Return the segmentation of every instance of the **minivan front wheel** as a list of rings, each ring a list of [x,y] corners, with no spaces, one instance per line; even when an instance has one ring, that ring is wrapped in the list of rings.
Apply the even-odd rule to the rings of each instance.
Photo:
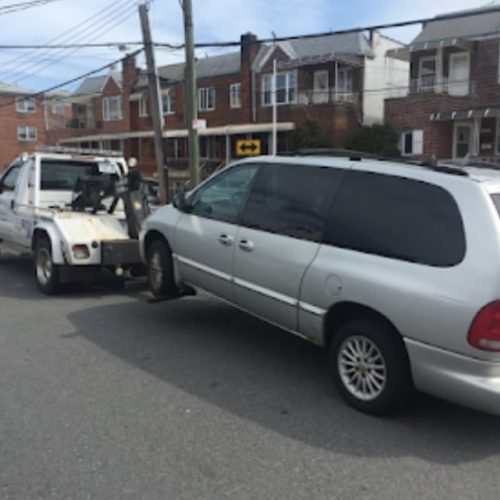
[[[329,356],[334,381],[342,396],[350,405],[364,412],[374,414],[386,414],[401,408],[407,404],[413,388],[407,354],[401,337],[392,329],[381,322],[375,320],[361,319],[344,324],[336,333],[330,345]]]
[[[147,250],[147,273],[150,289],[154,296],[158,297],[174,295],[179,292],[175,283],[172,255],[170,248],[164,239],[157,238],[149,246]]]

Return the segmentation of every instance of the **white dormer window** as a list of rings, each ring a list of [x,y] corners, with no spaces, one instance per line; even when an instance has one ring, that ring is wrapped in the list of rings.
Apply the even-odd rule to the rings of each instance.
[[[147,97],[143,95],[140,99],[139,102],[139,117],[147,117],[148,115],[148,102]]]
[[[290,104],[296,102],[296,93],[297,80],[295,72],[287,72],[277,73],[276,78],[276,100],[277,104]],[[273,74],[267,74],[262,77],[262,102],[263,106],[269,106],[273,104],[272,93],[272,84]]]
[[[118,121],[122,119],[122,96],[110,96],[103,98],[103,121]]]
[[[31,97],[17,97],[16,100],[16,111],[20,113],[35,113],[36,111],[36,103],[35,98]]]

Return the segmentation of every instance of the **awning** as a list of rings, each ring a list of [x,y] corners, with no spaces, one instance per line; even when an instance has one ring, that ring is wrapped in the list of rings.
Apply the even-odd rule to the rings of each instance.
[[[273,123],[250,123],[246,124],[229,125],[218,127],[211,127],[198,130],[199,136],[221,136],[272,132],[273,128]],[[84,136],[77,136],[61,139],[58,143],[65,144],[79,142],[85,142],[107,140],[121,140],[135,138],[151,138],[155,136],[153,130],[141,131],[114,133],[107,133]],[[168,129],[162,133],[164,138],[186,138],[188,135],[188,129]],[[295,123],[291,122],[277,122],[277,128],[278,132],[283,132],[290,131],[295,129]]]
[[[460,38],[452,38],[450,39],[437,40],[409,45],[405,47],[388,50],[385,56],[392,58],[402,60],[408,62],[410,61],[412,52],[415,52],[429,50],[437,50],[438,48],[455,47],[468,51],[472,50],[472,42],[468,40]]]
[[[465,120],[477,118],[487,118],[500,117],[500,107],[492,107],[490,108],[470,109],[449,111],[437,113],[433,113],[429,116],[431,121],[444,121]]]

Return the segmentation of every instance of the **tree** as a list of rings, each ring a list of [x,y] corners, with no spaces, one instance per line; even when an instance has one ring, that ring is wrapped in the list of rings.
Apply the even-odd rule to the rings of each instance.
[[[399,141],[398,134],[389,126],[376,124],[371,126],[364,126],[353,134],[350,140],[347,140],[346,147],[352,150],[376,154],[387,157],[400,157],[400,152],[398,146]]]
[[[330,139],[317,121],[311,120],[307,120],[296,128],[293,132],[291,138],[292,149],[294,150],[306,148],[316,148],[331,147],[332,144]]]

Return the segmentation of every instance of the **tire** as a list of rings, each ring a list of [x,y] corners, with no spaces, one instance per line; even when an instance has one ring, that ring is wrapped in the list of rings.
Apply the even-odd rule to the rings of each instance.
[[[177,294],[178,290],[175,282],[172,255],[170,248],[164,239],[155,239],[150,245],[147,250],[147,273],[150,290],[155,297],[172,296]]]
[[[50,241],[47,237],[43,236],[38,238],[35,244],[34,259],[34,271],[37,288],[43,293],[49,295],[56,294],[60,289],[60,282],[59,267],[53,263],[51,245]]]
[[[383,415],[392,413],[405,407],[413,392],[413,386],[407,353],[401,336],[391,328],[380,321],[365,319],[359,319],[345,324],[336,332],[329,348],[329,361],[334,381],[344,400],[353,407],[363,412],[376,415]]]

